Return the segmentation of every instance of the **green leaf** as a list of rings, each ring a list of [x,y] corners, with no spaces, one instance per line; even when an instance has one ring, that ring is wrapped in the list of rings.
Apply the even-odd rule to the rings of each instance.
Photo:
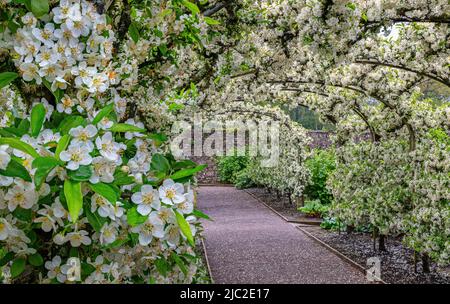
[[[92,191],[102,196],[106,199],[112,204],[115,205],[118,199],[118,195],[115,189],[109,185],[104,183],[100,183],[94,184],[90,183],[89,185]]]
[[[2,72],[4,73],[0,73],[0,89],[6,86],[16,79],[19,75],[17,73],[13,72]]]
[[[121,171],[117,171],[114,175],[114,184],[118,186],[129,185],[134,183],[134,178],[126,173]]]
[[[368,17],[366,13],[364,11],[361,15],[361,20],[362,18],[363,22],[367,22],[368,21]]]
[[[69,170],[67,170],[67,174],[68,176],[71,180],[80,182],[87,181],[91,178],[93,172],[91,166],[85,166],[81,165],[78,170],[73,170],[75,171]]]
[[[1,267],[5,265],[13,259],[15,255],[14,252],[9,252],[5,254],[0,260],[0,267]]]
[[[192,13],[194,15],[198,14],[200,11],[200,10],[197,5],[187,0],[182,0],[182,4],[189,9]]]
[[[194,240],[191,229],[189,224],[186,220],[183,215],[178,212],[179,211],[174,210],[175,216],[176,214],[176,219],[182,233],[187,239],[189,243],[191,246],[195,246]]]
[[[74,116],[70,115],[63,119],[58,128],[58,131],[59,129],[61,135],[65,135],[69,133],[71,129],[75,128],[86,123],[85,119],[81,116],[76,115]]]
[[[115,248],[121,246],[125,244],[129,241],[129,239],[128,237],[123,239],[118,239],[114,241],[115,242],[103,246],[103,248],[108,249]]]
[[[64,192],[65,198],[67,202],[68,210],[71,217],[73,224],[77,221],[79,214],[82,209],[83,203],[83,197],[81,189],[81,183],[79,182],[69,180],[65,180],[64,185]]]
[[[137,206],[135,206],[133,207],[127,211],[127,221],[130,226],[134,227],[138,225],[142,224],[147,220],[148,216],[144,216],[138,213],[137,208]]]
[[[135,23],[133,22],[129,25],[128,32],[133,41],[136,43],[139,41],[140,34],[138,29],[137,28]]]
[[[14,278],[20,275],[25,269],[26,264],[26,260],[23,258],[18,258],[13,261],[10,271],[11,271],[11,276]]]
[[[169,271],[169,265],[165,259],[163,258],[159,258],[155,260],[154,263],[158,271],[161,275],[166,276],[168,271]]]
[[[30,175],[27,169],[21,164],[17,161],[13,159],[11,159],[6,169],[2,171],[0,168],[0,175],[11,177],[18,177],[28,182],[32,182],[31,176]]]
[[[19,139],[13,138],[0,138],[0,145],[8,145],[12,148],[19,150],[35,158],[39,157],[39,155],[32,146],[24,142]]]
[[[33,160],[32,165],[33,168],[42,169],[48,169],[53,168],[60,164],[58,160],[53,157],[38,157]]]
[[[159,172],[167,173],[170,169],[170,165],[168,160],[161,154],[155,154],[152,156],[151,167],[152,169]]]
[[[20,130],[18,128],[12,127],[5,127],[0,129],[0,137],[13,137],[15,136],[20,137],[24,135],[26,133],[24,133]]]
[[[30,128],[30,123],[28,119],[23,119],[19,124],[17,128],[19,131],[20,132],[20,136],[27,134]]]
[[[31,0],[31,10],[35,16],[39,18],[43,16],[49,12],[49,1],[47,0]]]
[[[39,189],[47,177],[50,172],[57,166],[59,165],[59,161],[56,159],[52,157],[39,157],[34,160],[32,164],[32,167],[37,169],[35,173],[34,180],[36,187]]]
[[[186,274],[187,276],[188,271],[186,267],[186,266],[182,260],[176,253],[172,251],[171,256],[172,258],[178,266],[185,276]]]
[[[205,16],[203,17],[205,21],[208,25],[219,25],[220,23],[219,21],[209,17]]]
[[[152,139],[154,143],[157,147],[161,145],[162,143],[167,141],[168,139],[166,135],[159,133],[153,133],[148,135],[148,138]]]
[[[31,209],[24,209],[20,207],[19,207],[15,209],[12,214],[18,219],[25,222],[30,222],[33,218],[33,213]]]
[[[117,123],[110,128],[109,131],[114,132],[137,132],[142,133],[146,132],[146,130],[135,126],[133,125],[121,123]]]
[[[158,48],[163,56],[166,56],[167,54],[168,49],[166,44],[162,44],[158,46]]]
[[[31,112],[31,135],[36,138],[39,134],[42,128],[43,124],[45,120],[46,110],[43,104],[41,103],[37,103],[33,108]]]
[[[35,173],[34,174],[34,184],[38,190],[41,189],[42,184],[43,184],[52,170],[53,169],[37,169]]]
[[[193,211],[193,215],[194,215],[199,218],[207,219],[208,220],[213,221],[209,216],[202,212],[196,209]]]
[[[170,177],[171,179],[176,180],[186,177],[187,177],[191,176],[207,167],[207,166],[205,163],[204,165],[200,165],[190,169],[184,169],[176,172],[172,175]]]
[[[104,218],[100,216],[95,212],[91,212],[90,208],[86,208],[85,210],[86,212],[86,216],[89,222],[96,232],[100,233],[101,230],[103,226],[106,222],[106,218]]]
[[[69,143],[71,138],[70,135],[67,134],[63,136],[60,139],[56,148],[55,154],[55,158],[58,160],[60,160],[60,153],[64,151],[67,147]]]
[[[34,254],[29,256],[28,259],[29,264],[36,267],[42,266],[44,263],[43,257],[38,253],[36,253]]]
[[[197,166],[197,165],[198,164],[191,160],[182,160],[177,162],[173,165],[173,169],[176,170],[187,168],[193,168]]]
[[[356,4],[352,2],[350,2],[346,4],[346,7],[352,10],[355,10],[356,8]]]
[[[78,248],[74,247],[72,247],[71,249],[70,247],[69,256],[70,257],[79,257],[79,255]]]
[[[81,265],[81,270],[82,278],[83,280],[96,270],[96,269],[92,264],[84,262],[82,262]]]
[[[111,104],[106,105],[95,117],[92,122],[93,125],[95,125],[99,123],[104,117],[109,115],[114,108],[114,103],[109,103]]]

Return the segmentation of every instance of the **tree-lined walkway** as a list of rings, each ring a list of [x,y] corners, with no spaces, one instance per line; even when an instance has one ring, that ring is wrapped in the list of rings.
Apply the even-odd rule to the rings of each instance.
[[[363,274],[344,261],[309,238],[290,224],[284,221],[244,191],[239,191],[232,187],[201,187],[199,193],[199,208],[213,218],[213,222],[205,221],[205,243],[213,278],[216,283],[366,283],[365,278]]]

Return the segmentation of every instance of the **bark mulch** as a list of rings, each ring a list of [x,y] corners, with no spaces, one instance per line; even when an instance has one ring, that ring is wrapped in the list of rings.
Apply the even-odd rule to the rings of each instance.
[[[369,233],[355,232],[348,234],[344,232],[340,233],[323,229],[317,226],[309,225],[302,225],[301,227],[328,245],[335,249],[364,267],[366,267],[367,259],[371,257],[379,257],[381,262],[381,279],[387,283],[410,284],[450,284],[450,267],[442,268],[431,262],[431,273],[427,274],[422,272],[422,267],[420,258],[417,264],[417,272],[415,272],[413,252],[402,244],[401,239],[392,237],[387,238],[386,242],[387,252],[374,250],[373,245],[373,241]],[[245,190],[254,195],[288,219],[304,220],[308,218],[298,212],[296,207],[291,205],[286,197],[277,198],[276,194],[269,194],[266,189],[258,188],[253,188]]]

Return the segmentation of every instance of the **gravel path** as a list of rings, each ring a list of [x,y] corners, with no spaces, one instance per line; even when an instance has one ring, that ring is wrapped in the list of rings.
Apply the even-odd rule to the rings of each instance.
[[[198,195],[199,208],[213,218],[214,222],[204,221],[206,249],[213,277],[215,283],[366,283],[365,278],[363,274],[344,261],[309,238],[291,224],[284,221],[263,205],[246,193],[231,187],[201,187]]]

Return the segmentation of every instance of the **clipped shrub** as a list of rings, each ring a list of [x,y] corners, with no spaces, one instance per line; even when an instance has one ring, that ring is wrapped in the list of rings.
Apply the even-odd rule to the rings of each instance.
[[[222,156],[217,158],[218,171],[219,179],[222,182],[230,183],[235,184],[237,180],[238,173],[247,167],[249,160],[249,156],[238,156],[235,150],[233,156]]]
[[[244,169],[240,171],[236,174],[235,186],[239,189],[243,189],[250,188],[255,186],[255,184],[252,179],[249,171],[248,168],[244,168]]]
[[[319,200],[321,204],[329,204],[332,202],[333,196],[327,188],[327,180],[329,175],[334,171],[336,167],[336,162],[335,151],[331,149],[327,150],[316,150],[311,158],[306,160],[306,165],[310,172],[310,181],[306,187],[304,193],[310,199],[315,200]]]

